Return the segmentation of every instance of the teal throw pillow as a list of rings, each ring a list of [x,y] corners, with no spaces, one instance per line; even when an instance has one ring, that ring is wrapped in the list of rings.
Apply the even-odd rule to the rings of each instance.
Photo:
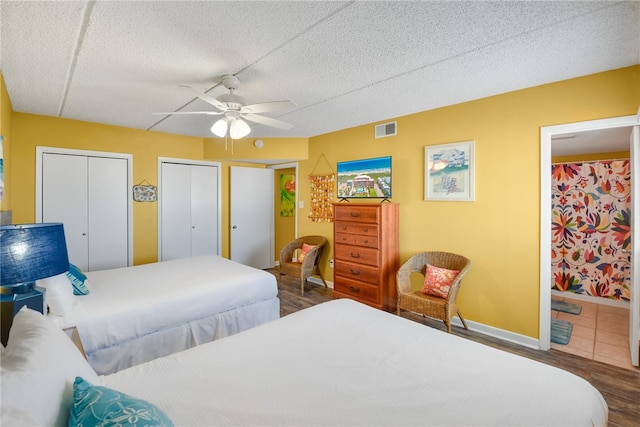
[[[69,269],[66,274],[71,282],[73,287],[73,291],[74,295],[85,295],[90,292],[87,286],[87,277],[79,268],[72,264],[70,264]]]
[[[73,402],[71,408],[69,422],[69,427],[82,426],[172,426],[174,425],[162,411],[150,403],[102,386],[94,386],[80,377],[76,377],[73,386]]]

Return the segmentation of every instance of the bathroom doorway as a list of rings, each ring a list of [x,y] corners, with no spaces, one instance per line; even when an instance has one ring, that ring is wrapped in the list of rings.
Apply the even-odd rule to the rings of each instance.
[[[602,153],[630,151],[632,189],[638,191],[640,185],[634,185],[638,178],[638,160],[640,141],[638,141],[638,127],[639,121],[637,116],[623,117],[547,127],[541,129],[541,221],[540,312],[540,347],[545,350],[551,348],[552,298],[556,300],[569,296],[574,297],[580,295],[567,293],[563,296],[552,295],[551,286],[551,244],[552,238],[551,223],[551,166],[553,157],[586,153]],[[592,348],[595,348],[596,320],[599,312],[601,318],[612,317],[607,311],[620,308],[628,313],[627,348],[632,364],[638,365],[638,346],[640,331],[638,287],[639,278],[638,257],[632,252],[631,273],[630,302],[615,301],[611,304],[601,304],[591,307],[591,301],[580,302],[576,304],[590,307],[584,313],[596,316],[588,322],[594,322],[594,337]],[[632,197],[631,214],[639,216],[638,197]],[[637,243],[640,233],[633,233],[632,247],[640,248]],[[579,329],[581,335],[585,332],[582,324]],[[635,138],[635,151],[632,142]],[[622,316],[616,316],[621,322]],[[554,310],[553,315],[559,316]],[[618,308],[615,303],[621,303]],[[607,146],[601,145],[606,141]]]

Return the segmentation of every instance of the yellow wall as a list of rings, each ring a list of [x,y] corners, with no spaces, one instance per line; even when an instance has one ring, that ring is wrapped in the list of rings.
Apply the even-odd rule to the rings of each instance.
[[[4,170],[4,191],[2,199],[0,203],[0,211],[7,211],[11,210],[11,163],[10,159],[11,155],[12,131],[12,115],[13,113],[10,99],[7,91],[2,73],[0,72],[0,134],[3,138],[2,145],[2,151]]]
[[[22,113],[13,113],[12,197],[13,223],[30,223],[35,221],[35,164],[36,146],[56,147],[133,154],[133,182],[138,183],[146,179],[150,183],[157,184],[158,173],[157,168],[158,157],[173,157],[202,160],[202,139],[105,125]],[[133,203],[133,227],[134,265],[157,261],[157,203]]]
[[[471,320],[531,337],[538,337],[539,312],[540,166],[540,127],[589,120],[636,114],[640,105],[640,65],[527,89],[398,118],[398,136],[374,139],[374,124],[310,138],[309,147],[309,160],[299,163],[299,177],[303,182],[323,153],[332,165],[341,160],[393,155],[393,201],[400,203],[400,250],[402,263],[414,253],[429,250],[441,250],[459,253],[471,258],[473,265],[463,284],[458,300],[465,317]],[[476,202],[424,201],[424,146],[467,140],[475,140],[476,166]],[[332,239],[332,224],[307,221],[308,208],[299,211],[299,235],[320,234]],[[309,185],[300,185],[298,198],[308,207]],[[333,273],[326,262],[322,267],[324,277],[331,277]]]
[[[219,159],[227,161],[231,161],[250,160],[255,159],[272,163],[283,163],[296,160],[304,159],[308,159],[308,138],[264,138],[262,148],[255,148],[254,143],[255,139],[247,138],[235,141],[232,148],[231,141],[225,143],[225,139],[209,138],[204,138],[204,157],[208,159]]]

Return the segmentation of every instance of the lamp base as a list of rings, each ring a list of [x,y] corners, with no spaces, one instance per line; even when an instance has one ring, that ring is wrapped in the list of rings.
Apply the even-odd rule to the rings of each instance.
[[[35,288],[23,293],[5,294],[0,295],[0,327],[1,331],[0,340],[5,347],[8,340],[10,328],[13,322],[13,318],[23,306],[27,306],[29,308],[44,314],[44,293],[40,290]]]

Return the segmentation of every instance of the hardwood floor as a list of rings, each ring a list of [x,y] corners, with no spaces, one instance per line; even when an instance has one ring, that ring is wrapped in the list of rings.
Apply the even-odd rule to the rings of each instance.
[[[548,351],[535,350],[454,326],[451,330],[453,334],[484,344],[564,369],[586,379],[601,392],[609,407],[609,427],[640,427],[640,370],[631,370],[609,365],[552,349]],[[299,282],[295,279],[283,275],[282,281],[279,285],[279,297],[281,301],[281,317],[303,309],[330,300],[332,296],[332,290],[312,283],[306,283],[304,298],[300,294]],[[443,322],[422,318],[422,316],[403,312],[402,317],[445,331]],[[269,270],[278,277],[277,268]],[[571,395],[566,399],[572,399]]]

